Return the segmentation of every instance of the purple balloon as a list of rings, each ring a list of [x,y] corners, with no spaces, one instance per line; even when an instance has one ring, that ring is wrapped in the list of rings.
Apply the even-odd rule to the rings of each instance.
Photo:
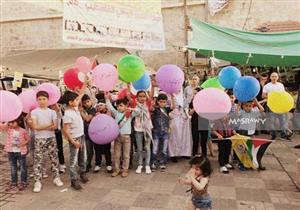
[[[8,122],[14,120],[18,118],[22,112],[22,105],[21,101],[18,96],[13,93],[9,91],[6,91],[0,90],[0,122]]]
[[[118,137],[119,133],[119,127],[115,120],[111,117],[105,114],[101,114],[94,117],[89,125],[88,131],[89,135],[89,136],[94,143],[102,145],[107,144],[113,141]]]
[[[159,88],[163,91],[170,94],[175,93],[177,93],[182,87],[184,80],[184,74],[182,70],[177,66],[172,64],[167,64],[160,67],[156,75],[156,81]]]

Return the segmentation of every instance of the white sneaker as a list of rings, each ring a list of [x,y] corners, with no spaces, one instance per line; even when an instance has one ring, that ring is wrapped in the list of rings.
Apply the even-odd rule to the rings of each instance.
[[[38,193],[41,191],[42,186],[41,182],[35,182],[34,185],[33,192]]]
[[[56,186],[60,187],[63,186],[63,183],[59,177],[58,177],[54,179],[53,182]]]
[[[227,164],[224,166],[228,169],[233,169],[233,166],[232,165],[228,163],[229,164]]]
[[[66,169],[65,171],[66,167],[65,165],[59,165],[59,172],[61,173],[65,173]]]
[[[143,167],[142,165],[139,165],[136,170],[137,175],[138,174],[141,174]]]
[[[220,167],[220,172],[226,174],[230,173],[229,172],[228,169],[224,166],[222,167]]]
[[[99,172],[101,168],[101,167],[96,165],[94,169],[94,172]]]
[[[61,165],[60,163],[59,168],[63,169],[66,169],[66,165],[62,164]]]
[[[107,166],[106,169],[108,171],[112,171],[112,166]]]
[[[145,168],[146,170],[146,174],[151,174],[152,171],[151,170],[150,166],[146,166]]]

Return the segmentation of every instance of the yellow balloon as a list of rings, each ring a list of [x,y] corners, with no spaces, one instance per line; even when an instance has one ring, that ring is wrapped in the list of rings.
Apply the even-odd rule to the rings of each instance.
[[[272,112],[279,114],[287,113],[288,112],[293,108],[294,104],[294,100],[292,96],[287,92],[283,91],[284,92],[279,92],[275,91],[268,94],[267,106],[271,109]]]

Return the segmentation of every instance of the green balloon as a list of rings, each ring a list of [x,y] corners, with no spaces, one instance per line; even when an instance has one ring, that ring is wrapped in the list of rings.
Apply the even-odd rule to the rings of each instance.
[[[118,79],[121,81],[126,83],[126,81],[119,75]]]
[[[214,77],[212,78],[211,78],[207,80],[203,83],[202,82],[201,88],[216,88],[224,90],[225,89],[220,83],[218,77]]]
[[[122,78],[123,81],[128,82],[133,82],[138,80],[143,76],[145,67],[143,60],[137,56],[133,55],[124,55],[119,61],[117,67],[118,65],[118,71],[120,78]]]

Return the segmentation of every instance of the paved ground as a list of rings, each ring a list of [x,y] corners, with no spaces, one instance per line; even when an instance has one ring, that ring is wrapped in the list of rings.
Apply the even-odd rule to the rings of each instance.
[[[112,178],[103,171],[97,174],[89,173],[90,182],[84,186],[84,190],[81,192],[74,191],[70,188],[67,173],[62,176],[65,186],[60,188],[54,187],[50,177],[43,180],[43,189],[41,193],[37,194],[32,193],[32,178],[30,181],[30,186],[25,192],[12,195],[4,193],[4,185],[9,178],[9,170],[3,152],[1,152],[0,172],[0,210],[18,210],[65,209],[93,209],[116,210],[181,210],[185,209],[186,201],[190,198],[190,194],[185,192],[188,187],[177,184],[177,180],[179,176],[183,176],[188,169],[188,161],[183,159],[178,163],[170,163],[166,172],[155,172],[150,175],[143,174],[138,175],[132,170],[128,178]],[[300,137],[299,135],[294,138],[293,142],[284,142],[278,141],[272,144],[264,158],[263,161],[268,170],[262,172],[254,171],[241,172],[237,170],[231,171],[233,172],[227,175],[218,173],[218,167],[216,158],[211,158],[215,170],[212,176],[209,188],[209,191],[212,196],[215,210],[283,210],[300,210],[300,193],[294,182],[296,171],[295,161],[300,155],[300,151],[292,148],[295,144],[300,143]]]

